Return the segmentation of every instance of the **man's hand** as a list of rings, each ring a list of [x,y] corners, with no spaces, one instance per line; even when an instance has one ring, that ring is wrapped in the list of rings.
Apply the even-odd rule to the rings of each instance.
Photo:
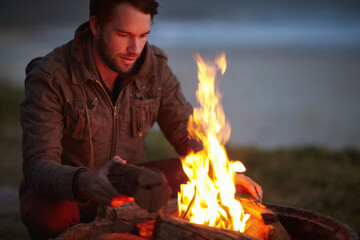
[[[249,194],[253,197],[261,202],[262,201],[263,193],[262,187],[250,178],[242,174],[238,173],[235,175],[235,179],[236,191],[242,193]]]
[[[115,163],[126,164],[126,161],[122,159],[118,156],[114,156],[110,161],[101,168],[94,172],[86,172],[80,173],[78,180],[78,189],[80,195],[90,195],[98,204],[110,206],[112,201],[113,197],[119,196],[119,194],[112,184],[110,182],[107,176],[109,168]]]

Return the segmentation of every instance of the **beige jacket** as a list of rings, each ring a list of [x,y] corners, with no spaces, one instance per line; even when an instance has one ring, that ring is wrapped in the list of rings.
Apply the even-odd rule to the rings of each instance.
[[[146,54],[144,61],[137,75],[132,78],[120,93],[114,106],[99,80],[98,75],[86,46],[91,34],[88,21],[77,29],[74,40],[54,50],[44,57],[32,60],[26,68],[25,97],[20,107],[21,113],[21,123],[23,131],[23,167],[24,179],[22,183],[22,189],[29,187],[38,193],[53,197],[74,201],[73,181],[76,172],[80,169],[97,170],[114,156],[118,155],[130,163],[137,163],[145,156],[145,143],[144,139],[149,129],[157,122],[166,137],[180,155],[185,155],[188,149],[195,149],[200,146],[189,138],[186,128],[188,117],[192,112],[192,108],[185,100],[180,88],[180,84],[168,66],[167,57],[159,48],[146,44],[144,50]]]

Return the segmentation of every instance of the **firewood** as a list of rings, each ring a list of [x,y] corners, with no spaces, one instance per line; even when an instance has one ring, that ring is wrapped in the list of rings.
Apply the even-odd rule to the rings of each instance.
[[[241,203],[245,212],[245,213],[252,214],[246,223],[245,233],[241,233],[233,231],[210,227],[206,228],[205,226],[192,224],[191,223],[185,224],[183,219],[174,217],[166,217],[162,216],[157,219],[154,232],[153,239],[158,240],[166,239],[170,240],[191,239],[250,239],[273,240],[292,240],[280,222],[278,216],[271,210],[262,204],[251,199],[243,198],[237,198]],[[181,234],[171,234],[172,231],[185,231]],[[180,238],[183,236],[188,236],[185,238]],[[179,221],[179,224],[174,222]],[[169,237],[165,234],[170,234]],[[216,235],[213,234],[215,230]],[[219,236],[219,238],[215,237]]]
[[[114,164],[109,170],[108,177],[111,183],[112,183],[119,193],[127,195],[133,197],[138,205],[143,208],[150,212],[155,212],[166,204],[170,196],[170,189],[168,186],[167,181],[163,174],[159,170],[146,168],[141,167],[129,164]]]
[[[136,225],[140,236],[147,239],[151,239],[156,217],[158,216],[158,212],[150,213],[136,205],[134,202],[130,202],[116,208],[108,207],[103,206],[99,208],[98,213],[97,221],[104,219],[110,220],[116,222],[130,222]],[[166,215],[171,214],[175,216],[178,216],[177,210],[178,206],[177,205],[177,199],[171,199],[169,200],[167,205],[158,211]]]
[[[138,166],[142,166],[148,168],[154,168],[160,170],[165,176],[172,191],[171,196],[173,198],[177,198],[178,191],[179,193],[180,191],[180,186],[181,184],[185,184],[189,180],[182,167],[182,163],[180,159],[178,158],[174,158],[176,159],[165,159],[153,161],[145,162],[138,164]]]
[[[137,230],[143,238],[150,239],[154,222],[148,222],[156,219],[158,212],[150,213],[143,209],[133,202],[128,202],[121,206],[115,208],[104,206],[99,207],[97,214],[97,216],[93,222],[89,223],[81,223],[71,227],[58,236],[55,240],[92,240],[95,236],[108,233],[130,233]],[[171,199],[166,206],[159,210],[165,214],[170,214],[175,212],[177,208],[177,199]]]
[[[170,216],[159,215],[156,221],[153,234],[153,240],[181,240],[185,239],[200,240],[259,240],[243,233],[239,232],[228,230],[190,223],[189,221],[183,219]]]
[[[147,240],[143,238],[135,235],[124,233],[110,233],[108,234],[103,234],[95,237],[93,240]]]
[[[270,209],[260,203],[248,198],[237,198],[241,203],[245,212],[251,215],[246,224],[245,234],[246,233],[251,236],[262,239],[271,240],[291,240],[291,238],[285,229],[280,222],[278,217],[276,213],[275,213]]]
[[[257,240],[290,240],[290,238],[278,219],[275,213],[261,204],[249,199],[239,199],[243,206],[245,212],[252,214],[248,220],[246,226],[245,233],[241,233],[217,228],[194,224],[178,217],[177,206],[177,199],[171,199],[166,206],[159,210],[162,214],[158,218],[154,226],[154,219],[158,216],[157,212],[150,213],[143,209],[133,202],[129,202],[115,208],[102,206],[98,209],[98,213],[97,217],[93,222],[86,224],[79,224],[72,227],[59,236],[56,240],[74,240],[93,239],[94,236],[107,233],[132,233],[136,228],[142,238],[148,239],[152,236],[154,240],[160,240],[164,239],[169,240],[191,239],[200,240],[206,239],[213,240],[221,239],[230,240],[234,239]],[[163,217],[170,214],[173,216]]]
[[[245,212],[258,219],[262,219],[264,220],[266,224],[270,224],[279,220],[277,216],[273,211],[269,209],[264,205],[263,205],[259,202],[253,199],[249,198],[236,197],[236,198],[241,204]]]
[[[103,219],[102,221],[94,221],[90,223],[81,223],[74,226],[68,229],[57,237],[55,240],[92,240],[96,236],[100,234],[111,233],[115,232],[120,233],[128,233],[132,232],[134,228],[134,224],[130,222],[122,221],[115,222],[107,219]]]
[[[149,220],[153,220],[157,218],[158,212],[154,212],[150,213],[144,209],[143,209],[133,202],[128,202],[118,207],[112,208],[114,207],[103,206],[99,207],[95,221],[101,221],[104,219],[109,220],[114,222],[119,221],[131,222],[135,224]],[[158,211],[167,214],[173,214],[173,213],[177,214],[177,199],[170,199],[165,207]]]

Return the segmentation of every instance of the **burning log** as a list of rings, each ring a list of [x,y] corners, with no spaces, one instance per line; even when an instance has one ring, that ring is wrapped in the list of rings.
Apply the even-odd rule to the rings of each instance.
[[[193,239],[201,240],[206,239],[211,240],[226,239],[233,240],[231,239],[258,240],[292,240],[280,222],[278,216],[272,211],[261,204],[257,203],[250,199],[242,198],[238,198],[244,209],[245,213],[251,214],[251,216],[247,221],[245,232],[241,233],[237,231],[228,230],[200,225],[191,223],[183,219],[170,216],[159,215],[156,221],[153,234],[153,240],[164,240],[162,239],[170,240]]]
[[[271,210],[265,206],[250,199],[244,198],[237,198],[241,203],[243,207],[245,212],[251,215],[247,222],[247,226],[244,232],[249,235],[259,239],[274,240],[291,240],[291,238],[285,229],[282,225],[276,213]]]
[[[156,221],[153,234],[153,240],[180,240],[185,239],[208,240],[255,240],[257,239],[242,233],[238,232],[229,230],[190,223],[190,222],[182,219],[170,216],[159,215]]]
[[[141,167],[129,164],[115,164],[109,169],[108,176],[109,180],[115,187],[119,193],[134,197],[136,203],[141,207],[151,212],[155,212],[166,204],[170,196],[170,190],[168,186],[167,181],[164,175],[159,170]]]

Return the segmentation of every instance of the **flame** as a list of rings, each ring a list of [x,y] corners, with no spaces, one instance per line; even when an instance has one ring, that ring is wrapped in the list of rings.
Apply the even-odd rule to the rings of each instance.
[[[188,130],[192,138],[200,140],[203,144],[204,149],[196,153],[191,153],[182,159],[183,168],[189,179],[188,183],[182,185],[178,198],[179,213],[180,217],[187,219],[191,222],[211,226],[243,232],[244,232],[246,222],[250,215],[245,214],[240,202],[235,199],[235,191],[234,177],[236,172],[241,172],[245,171],[244,165],[240,162],[230,162],[224,146],[230,136],[231,128],[229,123],[225,119],[225,115],[221,103],[221,96],[215,87],[215,79],[217,71],[221,69],[221,74],[224,74],[226,69],[226,58],[224,52],[218,57],[217,57],[214,64],[205,63],[198,53],[195,57],[198,67],[198,75],[199,83],[196,95],[201,107],[195,109],[189,119]]]

